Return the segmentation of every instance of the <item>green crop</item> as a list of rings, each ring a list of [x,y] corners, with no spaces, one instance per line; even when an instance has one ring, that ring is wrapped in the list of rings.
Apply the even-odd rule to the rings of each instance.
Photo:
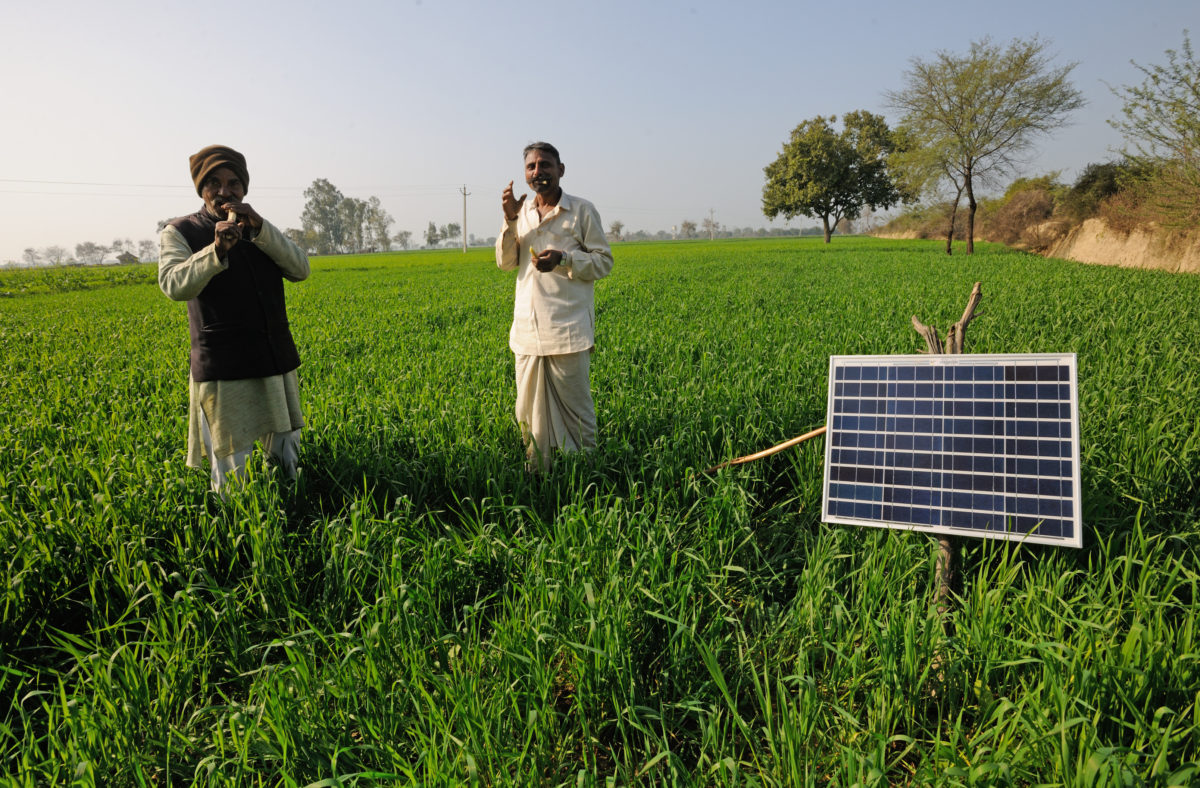
[[[147,266],[118,276],[4,273],[0,303],[0,606],[0,770],[9,784],[204,785],[1186,785],[1200,781],[1200,331],[1200,278],[1067,263],[982,245],[972,258],[945,257],[932,242],[783,240],[618,244],[614,274],[596,285],[597,345],[591,368],[601,444],[592,456],[562,458],[544,478],[524,472],[507,338],[515,281],[495,268],[490,250],[317,258],[309,281],[287,287],[306,415],[299,480],[282,481],[257,457],[250,481],[223,500],[210,496],[207,473],[185,468],[187,339],[185,308],[162,297]],[[702,470],[824,424],[828,355],[920,352],[910,316],[944,330],[959,317],[975,280],[985,297],[966,338],[967,352],[1077,352],[1079,361],[1084,549],[965,540],[953,608],[943,618],[934,604],[933,540],[927,535],[821,524],[822,440],[707,476]]]

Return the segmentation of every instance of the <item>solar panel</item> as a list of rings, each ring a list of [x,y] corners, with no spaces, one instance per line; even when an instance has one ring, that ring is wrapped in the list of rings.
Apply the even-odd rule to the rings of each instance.
[[[824,522],[883,527],[1081,547],[1076,354],[965,355],[833,356],[830,360],[825,467],[822,508]]]

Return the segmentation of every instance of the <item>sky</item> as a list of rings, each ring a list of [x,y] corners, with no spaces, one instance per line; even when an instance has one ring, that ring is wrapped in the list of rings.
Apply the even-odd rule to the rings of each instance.
[[[378,196],[396,223],[419,240],[428,224],[462,223],[465,187],[467,232],[485,239],[501,229],[500,193],[511,179],[523,194],[521,149],[536,139],[556,144],[566,167],[563,190],[592,200],[605,222],[651,232],[710,217],[725,227],[812,226],[815,220],[769,221],[762,215],[763,168],[777,157],[792,128],[808,118],[864,109],[897,121],[883,94],[902,87],[911,59],[968,50],[972,41],[1039,37],[1048,42],[1055,66],[1077,63],[1070,77],[1087,102],[1066,127],[1039,142],[1021,174],[1038,175],[1057,170],[1069,184],[1088,163],[1113,159],[1123,140],[1108,123],[1122,108],[1111,88],[1143,81],[1135,65],[1166,63],[1165,50],[1181,48],[1185,28],[1200,36],[1200,0],[916,0],[683,2],[646,0],[541,4],[453,0],[227,1],[40,0],[6,5],[0,31],[0,262],[21,260],[24,249],[155,238],[158,221],[199,209],[187,157],[208,144],[226,144],[246,154],[251,181],[246,201],[280,228],[299,227],[305,187],[323,177],[350,198]]]

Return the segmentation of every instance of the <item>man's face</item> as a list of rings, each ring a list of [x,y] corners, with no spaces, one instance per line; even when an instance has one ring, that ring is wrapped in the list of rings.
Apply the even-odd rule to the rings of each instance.
[[[227,203],[243,201],[245,194],[245,187],[241,180],[230,168],[220,167],[209,174],[201,186],[201,195],[206,207],[210,213],[221,218],[225,218],[225,212],[221,207]]]
[[[548,152],[534,149],[527,154],[525,160],[525,177],[527,185],[538,194],[554,195],[559,188],[559,181],[565,171],[564,165]]]

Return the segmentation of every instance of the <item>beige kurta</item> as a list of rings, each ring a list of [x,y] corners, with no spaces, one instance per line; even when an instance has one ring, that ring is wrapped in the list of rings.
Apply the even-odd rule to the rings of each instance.
[[[212,451],[216,457],[225,457],[249,448],[268,435],[303,428],[304,420],[300,405],[297,374],[294,370],[283,375],[241,380],[196,382],[189,377],[189,399],[187,465],[200,468],[207,455],[201,435],[201,411],[207,420],[213,441]],[[198,295],[213,277],[227,268],[228,264],[218,259],[213,244],[194,254],[180,232],[169,224],[160,235],[159,284],[164,293],[173,300],[186,301]],[[301,281],[309,275],[310,269],[306,253],[264,219],[263,226],[253,241],[277,263],[284,277],[292,281]]]
[[[555,451],[573,451],[595,448],[597,428],[595,410],[589,383],[590,355],[595,339],[594,282],[610,274],[614,262],[597,210],[589,201],[563,193],[555,207],[544,217],[540,216],[532,199],[525,200],[514,221],[506,221],[495,247],[497,266],[502,270],[518,270],[509,344],[515,355],[516,391],[515,415],[524,439],[531,468],[549,469]],[[562,253],[562,264],[553,271],[539,272],[529,256],[530,248],[536,251],[557,250]]]

